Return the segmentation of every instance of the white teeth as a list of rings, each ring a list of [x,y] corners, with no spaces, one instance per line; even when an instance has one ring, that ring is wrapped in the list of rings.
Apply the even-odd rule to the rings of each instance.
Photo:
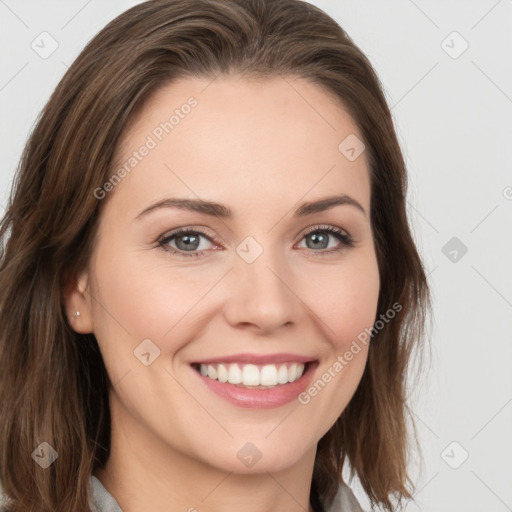
[[[219,364],[217,368],[217,378],[219,381],[224,383],[228,381],[228,372],[224,365],[220,364]]]
[[[278,383],[281,384],[286,384],[288,381],[288,371],[286,365],[280,365],[278,372]]]
[[[232,384],[237,384],[242,383],[242,373],[240,369],[237,364],[231,364],[229,365],[228,376],[228,382]]]
[[[224,363],[218,364],[200,364],[200,373],[204,376],[216,380],[223,383],[227,382],[233,384],[242,384],[245,386],[266,386],[268,387],[293,382],[301,377],[304,371],[304,363],[295,363],[280,364],[276,365],[270,364],[259,366],[252,364],[228,364]]]
[[[243,368],[242,373],[242,383],[245,385],[257,386],[260,385],[260,373],[258,367],[254,365],[250,364],[246,364]]]
[[[216,368],[212,365],[208,365],[207,370],[208,374],[208,378],[209,377],[213,379],[217,379],[217,372]]]
[[[278,382],[277,369],[275,365],[266,365],[261,369],[260,378],[260,384],[265,386],[269,386],[276,385]]]
[[[292,382],[296,380],[297,376],[297,367],[296,363],[293,363],[288,370],[288,376],[289,382]]]

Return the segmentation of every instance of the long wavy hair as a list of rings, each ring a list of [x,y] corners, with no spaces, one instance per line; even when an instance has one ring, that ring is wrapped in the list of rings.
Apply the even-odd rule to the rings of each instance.
[[[150,0],[127,10],[102,29],[87,45],[67,71],[41,113],[23,151],[0,232],[0,480],[8,501],[5,511],[78,512],[89,511],[90,475],[108,460],[110,447],[110,414],[108,398],[111,385],[94,334],[79,334],[69,327],[62,292],[87,265],[94,245],[102,204],[93,193],[112,177],[116,148],[128,124],[153,93],[181,77],[215,78],[220,74],[253,77],[301,77],[336,95],[355,121],[363,137],[371,174],[371,220],[381,281],[377,318],[397,302],[403,307],[371,340],[366,367],[353,398],[329,431],[319,440],[310,495],[328,507],[343,479],[342,472],[347,461],[351,480],[356,474],[372,504],[393,511],[392,499],[412,498],[413,484],[407,470],[410,438],[409,417],[418,442],[408,403],[408,372],[414,356],[424,352],[425,320],[431,303],[425,270],[410,231],[406,211],[407,171],[382,87],[368,59],[336,22],[319,8],[299,0]],[[58,460],[43,470],[30,456],[43,441],[57,450]]]

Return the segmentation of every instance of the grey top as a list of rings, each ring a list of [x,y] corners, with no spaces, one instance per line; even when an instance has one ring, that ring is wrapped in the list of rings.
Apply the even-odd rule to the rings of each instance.
[[[89,504],[92,512],[122,512],[122,510],[114,498],[105,488],[97,477],[91,475],[90,481],[91,491],[91,495]],[[326,512],[363,512],[363,511],[351,490],[346,484],[341,484],[331,506]],[[4,504],[4,495],[0,482],[0,506]]]
[[[90,504],[92,512],[122,512],[122,510],[114,498],[104,487],[98,478],[93,475],[91,478],[91,486],[92,500]],[[341,484],[331,506],[326,512],[363,512],[363,511],[351,490],[346,484]]]

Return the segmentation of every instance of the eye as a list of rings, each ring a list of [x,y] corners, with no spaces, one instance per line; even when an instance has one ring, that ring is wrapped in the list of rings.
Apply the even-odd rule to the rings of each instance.
[[[205,248],[201,246],[201,237],[212,242],[211,238],[202,230],[182,228],[169,234],[158,240],[159,246],[170,253],[186,257],[199,257],[204,255]],[[175,247],[171,246],[170,243],[175,243]],[[197,252],[200,247],[202,248]]]
[[[212,238],[204,231],[200,229],[193,229],[185,227],[174,231],[162,237],[158,240],[158,246],[174,255],[186,257],[203,257],[209,248],[201,244],[201,239],[205,239],[212,243]],[[345,231],[335,227],[326,225],[328,226],[315,226],[304,234],[302,239],[310,240],[306,247],[321,255],[326,255],[348,248],[354,247],[354,239]],[[334,247],[329,247],[329,239],[335,238],[340,243]]]
[[[354,239],[345,231],[332,226],[316,226],[306,232],[303,237],[306,241],[306,247],[310,249],[313,248],[314,252],[318,252],[322,255],[330,254],[342,250],[342,249],[354,247]],[[336,238],[339,242],[338,246],[329,247],[329,238]],[[321,251],[315,249],[330,249]],[[308,239],[311,243],[307,243]]]

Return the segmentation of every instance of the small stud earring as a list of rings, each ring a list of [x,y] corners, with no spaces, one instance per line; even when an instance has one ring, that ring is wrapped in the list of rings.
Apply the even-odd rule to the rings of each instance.
[[[78,318],[80,316],[80,312],[78,311],[76,312],[75,312],[73,316],[76,318]]]

